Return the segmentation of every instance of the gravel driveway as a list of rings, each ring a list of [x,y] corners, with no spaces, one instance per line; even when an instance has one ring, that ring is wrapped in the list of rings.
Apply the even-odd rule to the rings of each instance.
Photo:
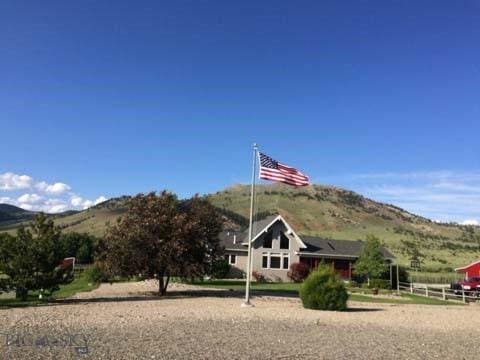
[[[260,297],[254,298],[254,308],[240,308],[241,299],[225,291],[213,291],[204,296],[195,296],[193,291],[189,296],[184,292],[195,290],[191,287],[173,284],[170,297],[164,299],[152,298],[149,292],[156,289],[155,283],[136,283],[105,285],[90,293],[79,294],[72,303],[31,308],[0,310],[0,359],[48,359],[52,358],[123,359],[328,359],[477,359],[480,352],[480,305],[458,306],[380,305],[350,302],[350,311],[341,313],[305,310],[297,299]]]

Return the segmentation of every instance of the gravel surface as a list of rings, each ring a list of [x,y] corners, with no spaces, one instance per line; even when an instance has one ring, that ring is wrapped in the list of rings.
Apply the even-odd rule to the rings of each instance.
[[[170,288],[171,295],[163,299],[152,297],[151,292],[156,290],[156,284],[149,282],[105,285],[89,293],[79,294],[69,303],[48,306],[0,310],[0,359],[73,359],[77,358],[106,359],[258,359],[474,359],[479,358],[480,306],[434,306],[349,303],[350,311],[340,313],[307,310],[303,309],[298,299],[288,298],[255,297],[253,308],[240,308],[241,300],[230,292],[221,290],[196,292],[194,287],[175,284]]]

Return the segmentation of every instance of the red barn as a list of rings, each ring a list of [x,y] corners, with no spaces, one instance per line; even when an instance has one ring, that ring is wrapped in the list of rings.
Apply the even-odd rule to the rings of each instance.
[[[458,268],[455,269],[456,272],[465,274],[465,278],[468,278],[474,276],[480,276],[480,261],[476,261],[466,266]]]

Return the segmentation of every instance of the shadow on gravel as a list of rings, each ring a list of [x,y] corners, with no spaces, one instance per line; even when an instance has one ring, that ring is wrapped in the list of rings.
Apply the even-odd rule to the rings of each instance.
[[[384,309],[380,308],[346,308],[348,309],[343,312],[350,312],[354,313],[361,312],[373,312],[384,311]]]
[[[231,290],[216,290],[202,289],[199,290],[172,291],[163,296],[158,295],[158,293],[154,292],[144,293],[144,295],[118,296],[91,298],[73,298],[52,300],[47,303],[54,304],[64,304],[87,303],[110,302],[146,301],[166,300],[173,299],[196,298],[212,297],[217,298],[238,298],[240,299],[244,297],[244,292],[242,291],[230,289]],[[263,290],[259,291],[252,290],[251,293],[252,297],[270,297],[293,298],[298,298],[298,292],[284,292]]]
[[[157,301],[177,299],[206,298],[210,297],[217,298],[234,298],[243,299],[244,295],[243,291],[231,289],[229,290],[220,290],[200,289],[198,290],[172,291],[163,296],[158,295],[156,292],[148,292],[141,295],[134,295],[88,298],[73,298],[49,300],[41,303],[31,304],[25,304],[20,307],[37,306],[52,306],[77,304],[100,303],[138,302],[145,301]],[[260,290],[252,290],[253,301],[257,298],[267,297],[278,298],[298,298],[298,294],[296,291]],[[378,308],[365,308],[360,307],[356,308],[348,308],[345,312],[372,312],[381,311],[384,309]],[[20,306],[6,306],[0,310]]]
[[[219,298],[242,298],[244,293],[233,291],[201,290],[190,290],[188,291],[175,291],[169,292],[165,295],[161,296],[156,293],[145,293],[145,295],[119,296],[91,298],[75,299],[75,298],[51,300],[47,303],[55,305],[70,304],[95,303],[118,302],[147,301],[156,301],[177,299],[196,298],[214,297]]]
[[[243,299],[244,295],[244,291],[232,290],[190,290],[186,291],[173,291],[164,296],[160,296],[156,293],[147,293],[142,296],[136,295],[136,296],[110,297],[75,299],[62,299],[51,301],[50,304],[55,305],[80,304],[91,303],[125,302],[146,301],[157,301],[177,299],[198,298],[205,298],[209,297],[220,298],[234,298]],[[253,302],[255,301],[255,297],[260,298],[264,297],[283,298],[298,298],[298,294],[291,292],[265,291],[252,291]],[[354,313],[361,312],[376,312],[385,310],[380,308],[353,307],[348,309],[344,312],[350,312]]]

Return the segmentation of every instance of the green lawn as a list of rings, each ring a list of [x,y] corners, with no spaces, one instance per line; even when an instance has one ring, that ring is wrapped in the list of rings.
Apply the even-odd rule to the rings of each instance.
[[[453,301],[445,301],[438,299],[402,293],[400,297],[396,298],[387,298],[364,294],[360,294],[359,292],[369,291],[363,289],[355,288],[350,290],[349,291],[349,299],[353,301],[376,303],[410,304],[441,305],[461,305],[460,303]],[[256,292],[280,293],[288,295],[297,295],[301,284],[295,283],[260,283],[252,282],[251,289]],[[209,281],[198,281],[193,283],[194,285],[224,289],[241,290],[245,289],[245,281],[227,280],[211,280]],[[387,294],[392,292],[385,290],[381,290],[380,294]]]
[[[414,295],[402,293],[400,298],[396,299],[392,298],[385,298],[365,295],[359,294],[355,294],[349,293],[349,300],[361,302],[380,303],[403,304],[413,304],[436,305],[464,305],[458,302],[452,301],[445,301],[440,299],[423,297],[423,296]]]
[[[52,293],[51,299],[38,300],[38,292],[29,292],[27,301],[21,301],[18,299],[0,299],[0,308],[21,307],[37,305],[43,305],[48,304],[49,300],[53,300],[65,298],[72,296],[77,293],[80,292],[90,291],[96,289],[100,284],[89,284],[89,282],[84,274],[85,273],[80,273],[70,284],[60,285],[60,289]]]

